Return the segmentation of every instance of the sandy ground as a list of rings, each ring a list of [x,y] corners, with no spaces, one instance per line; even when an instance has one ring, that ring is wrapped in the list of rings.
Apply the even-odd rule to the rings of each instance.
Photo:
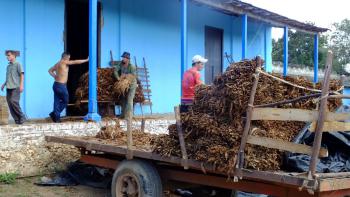
[[[16,183],[10,185],[0,184],[0,197],[111,197],[109,188],[105,190],[103,189],[97,189],[89,187],[84,186],[64,187],[48,187],[38,186],[34,184],[38,179],[38,177],[18,179],[17,178]]]

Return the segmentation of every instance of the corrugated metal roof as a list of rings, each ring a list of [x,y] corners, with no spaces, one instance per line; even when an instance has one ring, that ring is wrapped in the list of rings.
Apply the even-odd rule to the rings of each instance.
[[[319,27],[309,24],[297,21],[264,9],[254,6],[251,4],[247,3],[237,0],[192,0],[192,1],[209,6],[210,7],[221,11],[222,12],[233,15],[242,14],[247,14],[251,18],[268,23],[275,27],[282,27],[287,26],[291,28],[309,33],[316,33],[325,32],[329,29]]]

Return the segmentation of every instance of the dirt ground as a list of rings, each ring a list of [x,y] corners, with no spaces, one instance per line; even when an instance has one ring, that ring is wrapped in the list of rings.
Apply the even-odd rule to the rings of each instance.
[[[25,178],[17,179],[15,183],[10,185],[0,183],[0,197],[111,197],[110,189],[98,189],[81,185],[68,187],[58,187],[38,186],[33,184],[39,180],[39,177],[32,177],[30,178]],[[208,194],[213,190],[202,188],[198,188],[194,190],[194,196],[207,197],[227,197],[232,196],[226,192],[228,191],[218,191],[217,195],[212,195]],[[164,189],[164,197],[180,197],[174,194],[169,190],[174,191],[174,188],[179,188],[176,186],[184,185],[180,183],[171,182],[166,185]]]
[[[111,197],[109,188],[105,190],[103,189],[97,189],[89,187],[84,186],[64,187],[48,187],[38,186],[34,184],[39,178],[37,177],[30,178],[17,179],[15,183],[10,185],[0,184],[0,197]]]

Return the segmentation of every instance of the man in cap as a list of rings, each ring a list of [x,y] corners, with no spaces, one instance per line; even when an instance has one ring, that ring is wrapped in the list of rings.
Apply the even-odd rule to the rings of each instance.
[[[182,96],[181,101],[182,105],[181,107],[181,111],[187,111],[188,105],[190,105],[193,103],[195,92],[195,87],[203,83],[201,79],[200,71],[204,69],[204,64],[209,60],[199,55],[195,55],[192,59],[192,68],[191,68],[185,72],[183,77],[182,84]]]
[[[129,74],[134,75],[135,79],[130,86],[126,98],[123,98],[121,102],[121,106],[122,110],[121,118],[132,118],[133,110],[133,102],[137,86],[136,73],[136,67],[130,63],[130,53],[128,52],[124,52],[121,57],[122,57],[122,61],[114,65],[113,64],[114,70],[114,77],[118,80],[124,75]]]

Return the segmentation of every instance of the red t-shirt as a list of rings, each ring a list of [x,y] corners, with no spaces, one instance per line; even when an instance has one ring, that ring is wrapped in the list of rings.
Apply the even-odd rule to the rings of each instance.
[[[195,86],[198,85],[202,84],[200,77],[200,74],[195,67],[193,67],[185,72],[183,77],[182,86],[182,99],[189,99],[193,100],[194,98],[195,90]]]

